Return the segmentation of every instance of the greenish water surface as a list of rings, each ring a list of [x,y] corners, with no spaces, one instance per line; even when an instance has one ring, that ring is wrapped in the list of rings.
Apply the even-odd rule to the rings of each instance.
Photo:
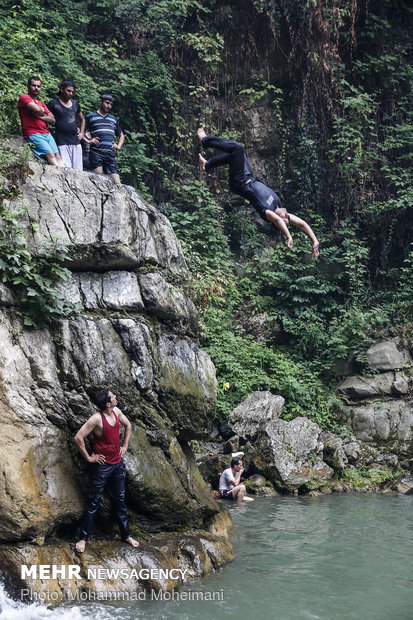
[[[237,559],[221,571],[181,590],[204,600],[169,601],[150,600],[125,603],[94,603],[70,608],[60,608],[46,615],[12,616],[22,618],[48,618],[55,620],[69,611],[72,619],[87,618],[134,620],[150,618],[174,620],[217,619],[232,616],[242,620],[308,620],[312,619],[413,620],[413,496],[362,494],[348,494],[306,498],[284,498],[258,499],[253,503],[236,506],[229,504],[234,524],[231,535]],[[214,595],[225,600],[205,600]]]

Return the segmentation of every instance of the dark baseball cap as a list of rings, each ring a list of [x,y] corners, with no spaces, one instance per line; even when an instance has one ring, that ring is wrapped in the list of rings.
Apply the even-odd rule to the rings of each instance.
[[[102,101],[107,100],[113,102],[114,100],[113,96],[109,94],[102,94],[100,97],[100,98]]]

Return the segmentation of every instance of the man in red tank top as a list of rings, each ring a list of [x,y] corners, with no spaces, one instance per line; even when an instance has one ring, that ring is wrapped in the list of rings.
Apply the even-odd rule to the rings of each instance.
[[[116,514],[120,529],[122,540],[136,548],[140,543],[130,536],[125,496],[125,480],[126,472],[123,457],[127,450],[131,431],[131,424],[124,414],[116,407],[117,403],[116,396],[106,388],[96,394],[95,401],[100,410],[92,415],[80,429],[74,438],[77,448],[87,461],[92,464],[91,481],[89,491],[88,504],[81,522],[79,541],[76,544],[76,551],[83,553],[107,482],[111,482],[113,495],[116,505]],[[93,451],[91,455],[86,450],[85,439],[92,431],[94,435]],[[120,446],[120,439],[119,435],[120,423],[125,427],[125,432],[123,446]]]

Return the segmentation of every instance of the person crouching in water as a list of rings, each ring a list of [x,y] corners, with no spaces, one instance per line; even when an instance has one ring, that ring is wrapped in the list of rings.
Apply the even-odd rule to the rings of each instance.
[[[219,480],[219,493],[221,498],[230,499],[241,502],[242,501],[253,501],[253,498],[245,497],[246,493],[246,488],[244,484],[240,484],[242,473],[244,472],[243,463],[240,458],[233,458],[231,461],[231,466],[222,473]]]

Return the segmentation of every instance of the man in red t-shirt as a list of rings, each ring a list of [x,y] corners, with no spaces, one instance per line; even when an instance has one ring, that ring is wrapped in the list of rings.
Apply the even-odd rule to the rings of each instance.
[[[37,77],[30,77],[28,81],[28,94],[21,95],[18,101],[18,110],[21,122],[23,136],[31,146],[35,154],[41,157],[45,157],[49,164],[61,167],[65,167],[58,150],[57,146],[53,137],[47,129],[46,123],[55,123],[55,118],[46,105],[38,99],[41,88],[41,80]]]

